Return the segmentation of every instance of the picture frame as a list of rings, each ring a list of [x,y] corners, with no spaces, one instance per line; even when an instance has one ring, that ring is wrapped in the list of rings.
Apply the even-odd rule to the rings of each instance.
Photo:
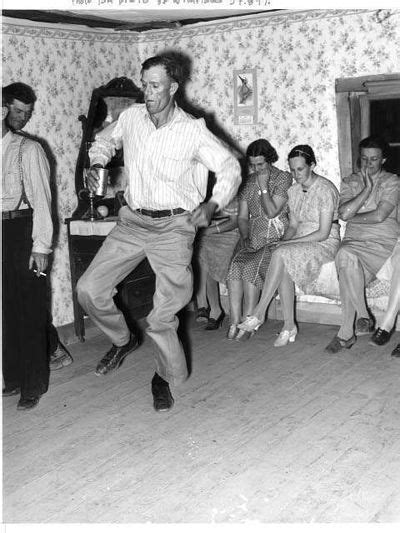
[[[235,69],[233,73],[234,101],[234,123],[237,125],[253,125],[257,123],[258,100],[257,83],[257,73],[255,68],[250,69]]]

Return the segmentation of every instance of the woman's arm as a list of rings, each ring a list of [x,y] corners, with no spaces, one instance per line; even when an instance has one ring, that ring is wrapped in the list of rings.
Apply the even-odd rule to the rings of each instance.
[[[297,237],[294,236],[288,239],[286,238],[287,232],[286,233],[283,240],[277,243],[278,246],[286,244],[294,243],[309,242],[319,242],[323,241],[327,239],[331,231],[333,214],[333,210],[325,210],[320,212],[319,219],[319,228],[315,231],[303,236]],[[289,230],[291,226],[287,229]]]
[[[379,223],[384,221],[392,212],[395,207],[391,202],[383,200],[378,203],[377,207],[373,210],[365,212],[355,214],[351,219],[352,223],[364,224]]]
[[[256,177],[259,188],[260,194],[260,198],[261,206],[264,212],[269,218],[273,218],[277,216],[281,211],[283,207],[288,200],[282,196],[274,195],[276,196],[270,196],[267,184],[270,176],[270,172],[258,172]]]
[[[248,205],[246,200],[240,200],[239,203],[238,217],[237,221],[240,234],[241,238],[244,239],[248,238],[249,220],[249,214]]]
[[[359,210],[368,199],[372,190],[373,183],[367,171],[361,169],[361,174],[363,178],[364,183],[364,187],[360,193],[353,198],[344,202],[339,205],[338,214],[339,218],[345,221],[352,220]]]

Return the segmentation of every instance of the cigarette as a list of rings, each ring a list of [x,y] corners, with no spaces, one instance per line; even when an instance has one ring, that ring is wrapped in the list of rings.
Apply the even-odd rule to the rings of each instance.
[[[39,276],[41,276],[46,277],[47,275],[46,273],[42,272],[40,272]],[[37,273],[38,272],[35,268],[33,271],[33,272]]]

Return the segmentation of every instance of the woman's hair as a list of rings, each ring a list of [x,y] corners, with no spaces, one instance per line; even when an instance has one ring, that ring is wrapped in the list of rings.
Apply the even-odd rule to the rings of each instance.
[[[296,145],[290,152],[288,156],[288,160],[289,159],[296,157],[303,157],[305,161],[308,166],[311,166],[312,163],[316,164],[316,160],[314,152],[312,148],[308,145]]]
[[[266,162],[271,164],[278,160],[278,156],[276,151],[274,147],[265,139],[260,139],[253,141],[248,147],[246,153],[246,158],[248,161],[249,157],[254,157],[263,156]]]
[[[361,149],[372,148],[380,149],[382,153],[382,158],[387,158],[389,154],[389,146],[387,142],[382,138],[378,136],[370,136],[363,139],[359,144],[359,150],[361,153]]]

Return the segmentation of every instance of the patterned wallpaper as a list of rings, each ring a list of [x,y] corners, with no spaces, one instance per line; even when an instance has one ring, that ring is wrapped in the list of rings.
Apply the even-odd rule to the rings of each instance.
[[[140,64],[145,58],[167,48],[175,48],[189,55],[193,64],[192,80],[187,89],[189,100],[215,116],[218,125],[244,150],[249,142],[258,137],[267,137],[275,146],[281,158],[277,165],[287,169],[286,154],[297,143],[308,143],[314,147],[318,162],[317,171],[338,184],[340,179],[338,162],[337,129],[334,86],[335,78],[400,72],[400,11],[392,10],[391,16],[378,23],[375,11],[343,10],[312,10],[301,12],[243,17],[229,22],[199,24],[175,30],[152,31],[140,34],[120,34],[116,36],[99,32],[65,31],[3,24],[3,84],[18,80],[27,82],[36,89],[39,101],[27,130],[46,138],[57,161],[58,212],[61,221],[72,212],[75,205],[74,170],[80,139],[80,125],[77,121],[78,114],[87,112],[91,90],[117,76],[128,76],[137,83]],[[233,118],[233,69],[257,68],[259,108],[257,125],[235,126]],[[58,325],[71,322],[73,318],[65,227],[61,224],[60,240],[56,249],[52,276],[54,321]]]

